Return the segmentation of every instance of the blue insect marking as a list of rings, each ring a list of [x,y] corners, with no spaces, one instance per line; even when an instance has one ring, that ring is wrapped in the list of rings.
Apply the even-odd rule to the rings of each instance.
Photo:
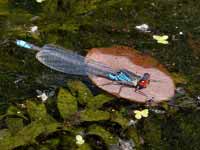
[[[132,82],[132,80],[126,73],[119,71],[121,72],[119,72],[116,74],[108,74],[108,78],[112,80],[119,81],[123,81]]]
[[[31,45],[30,45],[26,42],[22,40],[16,40],[16,44],[21,47],[28,48],[26,49],[31,49],[32,48]]]

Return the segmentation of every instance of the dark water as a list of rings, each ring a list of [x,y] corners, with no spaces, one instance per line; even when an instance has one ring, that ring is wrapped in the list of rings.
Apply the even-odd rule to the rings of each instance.
[[[200,10],[200,2],[197,0],[168,0],[164,1],[158,0],[69,0],[46,0],[42,3],[38,3],[34,0],[0,0],[0,111],[0,117],[1,121],[0,126],[0,144],[3,149],[98,149],[104,149],[109,148],[111,144],[116,144],[115,140],[111,140],[107,137],[111,136],[125,140],[132,139],[136,146],[136,149],[186,149],[199,149],[200,130],[199,103],[198,97],[200,93],[200,20],[199,16]],[[133,127],[123,126],[124,122],[134,119],[134,114],[129,114],[135,109],[143,109],[143,105],[134,104],[120,99],[107,100],[103,106],[97,109],[104,112],[98,112],[92,116],[85,114],[81,121],[79,112],[83,110],[94,112],[99,104],[87,103],[86,99],[97,99],[102,102],[105,97],[95,98],[92,95],[105,94],[96,87],[86,78],[74,77],[58,73],[47,68],[38,62],[35,58],[35,53],[18,47],[14,43],[15,39],[22,39],[40,46],[49,43],[57,44],[85,55],[90,48],[97,47],[109,47],[115,45],[121,45],[128,46],[149,54],[153,56],[166,66],[176,83],[176,86],[184,89],[184,94],[180,94],[175,98],[173,104],[177,107],[172,107],[167,104],[162,104],[151,109],[149,117],[141,120]],[[74,108],[76,104],[69,100],[67,110],[63,112],[57,102],[59,98],[59,87],[63,87],[71,93],[77,100],[77,109]],[[54,91],[54,95],[44,104],[38,99],[36,90],[46,91],[48,93]],[[151,36],[155,34],[160,35],[169,35],[169,45],[158,44]],[[77,147],[75,138],[76,134],[82,134],[86,144]],[[135,26],[143,24],[148,24],[150,32],[141,32],[135,29]],[[76,122],[72,119],[63,117],[70,110],[76,114]],[[118,119],[111,119],[106,117],[108,112],[112,115],[114,108],[119,115],[112,117]],[[16,141],[17,138],[25,139],[28,137],[33,137],[27,140],[22,140]],[[46,125],[56,121],[56,125],[46,126]],[[83,93],[90,93],[85,100]],[[155,113],[155,110],[164,111],[164,114],[160,113]],[[72,87],[75,83],[79,88]],[[24,115],[19,115],[19,109]],[[36,31],[30,31],[31,29],[37,28]],[[81,79],[85,84],[79,83]],[[73,109],[68,107],[71,103]],[[67,82],[73,82],[72,86]],[[71,99],[68,94],[67,99]],[[89,89],[85,88],[86,84]],[[42,119],[38,119],[40,115]],[[25,108],[21,106],[24,104]]]

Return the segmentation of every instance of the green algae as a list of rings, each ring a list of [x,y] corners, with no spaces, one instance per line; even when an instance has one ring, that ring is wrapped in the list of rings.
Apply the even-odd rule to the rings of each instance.
[[[151,118],[146,120],[145,119],[144,126],[144,137],[143,137],[145,142],[147,143],[149,147],[154,148],[152,149],[156,148],[158,149],[162,147],[161,143],[162,145],[162,142],[161,125],[159,124],[160,120],[158,119]]]
[[[88,130],[88,134],[92,135],[96,135],[99,136],[104,140],[107,145],[117,144],[116,143],[118,142],[117,138],[110,133],[111,132],[106,131],[103,127],[97,125],[93,125],[89,127]]]
[[[60,143],[60,139],[58,138],[51,138],[53,139],[49,139],[45,141],[44,140],[44,145],[48,147],[50,149],[56,149],[56,148],[59,144]]]
[[[6,118],[6,122],[9,132],[13,135],[14,135],[20,130],[24,127],[23,119],[21,118]]]
[[[114,99],[114,97],[108,95],[102,94],[98,94],[100,95],[97,95],[92,98],[88,99],[87,103],[87,107],[90,108],[97,109],[102,107],[103,105],[104,104]]]
[[[109,119],[113,122],[115,122],[119,124],[119,126],[120,124],[122,128],[124,128],[128,127],[129,121],[128,119],[123,116],[120,112],[116,111],[115,111],[111,113],[111,119]]]
[[[85,143],[81,145],[76,149],[79,150],[92,150],[92,149],[89,144]]]
[[[132,139],[133,143],[134,141],[135,147],[136,149],[140,149],[141,147],[141,140],[139,136],[139,134],[136,128],[132,127],[130,127],[124,132],[127,133],[128,138]]]
[[[105,111],[91,109],[87,109],[85,110],[80,112],[80,120],[83,121],[96,121],[109,120],[110,118],[110,113]]]
[[[84,104],[88,103],[89,99],[92,99],[93,97],[93,96],[91,92],[87,86],[80,81],[76,80],[78,81],[70,81],[67,83],[73,96],[77,97],[77,99],[80,104]]]
[[[32,121],[39,120],[46,118],[47,114],[45,105],[42,103],[37,104],[32,101],[29,100],[27,101],[26,102],[27,111]]]
[[[12,116],[16,116],[20,117],[24,119],[27,119],[27,117],[25,116],[23,111],[16,107],[12,105],[7,109],[7,111],[6,115],[9,116],[9,115]]]
[[[0,16],[7,16],[9,14],[8,7],[8,0],[1,0],[0,3]]]
[[[4,139],[3,138],[11,136],[11,134],[8,129],[1,129],[0,132],[0,140]]]
[[[20,130],[13,136],[7,136],[4,138],[0,140],[0,147],[1,145],[2,149],[9,150],[7,149],[12,149],[16,147],[29,144],[37,142],[36,141],[36,137],[43,133],[48,133],[56,131],[59,125],[56,123],[51,123],[49,122],[45,124],[40,121],[34,121]]]
[[[58,100],[57,104],[60,114],[64,120],[65,119],[66,119],[70,117],[77,111],[77,102],[75,97],[70,94],[70,92],[61,88],[59,91],[58,96]]]
[[[101,108],[103,105],[104,104],[114,99],[113,97],[108,95],[102,94],[101,94],[94,96],[93,95],[91,91],[85,84],[80,81],[76,80],[74,81],[70,80],[72,81],[68,81],[67,84],[69,88],[69,89],[73,96],[75,96],[80,104],[85,105],[87,105],[85,106],[89,108],[96,109]]]
[[[173,79],[176,84],[180,83],[181,84],[187,84],[188,83],[188,79],[183,75],[176,73],[172,73],[172,75]]]

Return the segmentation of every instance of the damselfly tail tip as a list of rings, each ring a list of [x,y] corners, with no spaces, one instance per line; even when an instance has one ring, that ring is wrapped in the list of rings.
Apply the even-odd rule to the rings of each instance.
[[[31,49],[32,48],[30,44],[22,40],[18,40],[18,38],[15,43],[19,46],[24,48]]]

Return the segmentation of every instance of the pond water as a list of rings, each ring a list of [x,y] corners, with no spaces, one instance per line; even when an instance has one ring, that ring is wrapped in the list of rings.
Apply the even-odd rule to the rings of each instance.
[[[200,129],[200,114],[199,110],[200,96],[200,20],[198,16],[200,12],[200,2],[196,0],[168,0],[164,1],[158,0],[47,0],[0,0],[0,116],[0,146],[2,150],[13,149],[46,149],[117,149],[183,149],[199,149]],[[16,39],[21,39],[40,46],[51,43],[70,49],[82,55],[86,55],[91,48],[110,47],[116,45],[127,46],[154,57],[167,68],[177,87],[175,97],[169,102],[165,102],[155,106],[148,106],[127,101],[110,95],[96,87],[88,78],[63,74],[52,70],[39,63],[35,57],[35,52],[18,47],[14,43]],[[154,40],[153,35],[168,36],[168,39]],[[142,31],[136,27],[142,25],[149,28]],[[137,120],[138,116],[143,117]]]

